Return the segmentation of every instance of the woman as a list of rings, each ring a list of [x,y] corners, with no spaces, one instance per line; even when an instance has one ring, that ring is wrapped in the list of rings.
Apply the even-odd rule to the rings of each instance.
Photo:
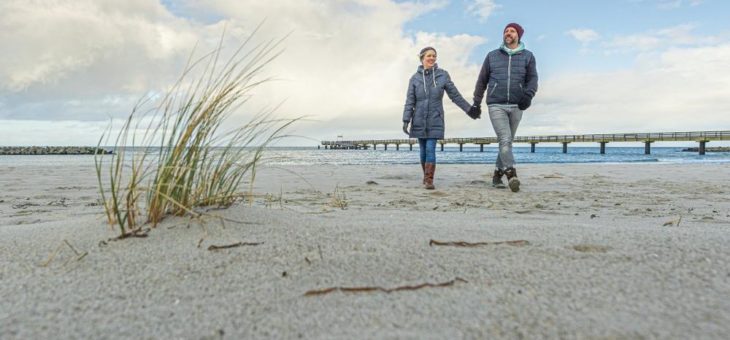
[[[416,73],[410,78],[402,121],[403,121],[403,131],[412,138],[418,138],[420,150],[420,159],[423,172],[423,183],[426,189],[431,190],[435,188],[433,184],[436,163],[435,152],[437,140],[444,138],[445,123],[444,122],[443,95],[445,91],[453,102],[467,113],[471,106],[461,95],[451,80],[448,72],[439,68],[436,63],[437,53],[433,47],[425,47],[420,51],[419,56],[421,63]]]

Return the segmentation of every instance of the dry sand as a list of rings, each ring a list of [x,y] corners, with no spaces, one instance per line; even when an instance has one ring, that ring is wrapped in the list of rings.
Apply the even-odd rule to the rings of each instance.
[[[169,218],[145,238],[104,242],[115,235],[104,222],[92,167],[44,165],[0,167],[0,338],[400,338],[727,338],[730,330],[730,168],[727,164],[668,165],[660,164],[521,165],[522,191],[517,194],[489,187],[488,167],[476,165],[438,165],[435,192],[420,189],[419,166],[315,166],[263,169],[256,180],[253,203],[213,212],[227,221],[210,216],[204,224],[185,218]],[[305,292],[333,287],[378,287],[389,289],[438,283],[416,290],[342,292],[305,296]],[[429,240],[477,242],[524,240],[529,243],[497,244],[469,247],[429,245]],[[263,243],[213,251],[207,247],[238,242]],[[47,266],[42,265],[59,249]]]

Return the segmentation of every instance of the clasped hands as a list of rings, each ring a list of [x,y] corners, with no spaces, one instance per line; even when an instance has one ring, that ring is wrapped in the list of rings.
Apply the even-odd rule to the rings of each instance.
[[[479,104],[480,103],[474,103],[469,109],[466,113],[468,116],[475,120],[478,119],[480,119],[481,113],[481,108]]]

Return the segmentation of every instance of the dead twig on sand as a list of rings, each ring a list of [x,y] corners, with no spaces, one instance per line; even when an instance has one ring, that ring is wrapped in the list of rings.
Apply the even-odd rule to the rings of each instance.
[[[682,218],[681,214],[677,220],[675,220],[669,221],[664,223],[663,226],[679,226],[681,222]]]
[[[59,245],[51,254],[45,262],[41,264],[42,267],[46,267],[50,264],[60,251],[65,243],[68,247],[72,250],[76,256],[75,261],[79,261],[89,254],[86,252],[80,252],[74,247],[65,239],[59,244]],[[63,267],[72,259],[68,259],[62,266]]]
[[[213,251],[232,248],[236,247],[245,246],[257,246],[263,244],[263,242],[237,242],[237,243],[226,245],[218,246],[216,245],[212,245],[208,247],[208,251]]]
[[[379,291],[387,293],[406,290],[416,290],[429,287],[435,288],[436,287],[444,287],[451,286],[458,282],[469,283],[465,280],[458,277],[453,280],[447,282],[432,284],[434,283],[425,283],[413,286],[401,286],[393,288],[373,287],[332,287],[324,289],[307,291],[303,296],[311,296],[322,295],[338,291],[349,293],[363,293]]]
[[[502,244],[514,246],[521,246],[530,245],[529,241],[525,240],[511,240],[507,241],[485,242],[479,242],[473,243],[461,241],[445,242],[435,240],[431,239],[429,242],[429,246],[445,246],[468,247],[487,246],[498,245],[502,245]]]
[[[63,241],[78,257],[81,253],[74,248],[68,241],[64,239]]]
[[[144,238],[148,237],[148,233],[151,229],[134,229],[120,235],[116,237],[108,239],[108,241],[117,241],[129,238]]]

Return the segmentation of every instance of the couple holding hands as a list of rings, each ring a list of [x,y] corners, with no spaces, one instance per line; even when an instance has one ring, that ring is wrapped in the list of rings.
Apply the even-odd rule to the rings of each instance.
[[[461,95],[445,70],[438,67],[436,63],[437,53],[433,47],[423,48],[419,54],[421,64],[415,74],[410,78],[403,116],[403,130],[411,138],[417,138],[420,146],[420,157],[423,174],[423,183],[426,189],[434,189],[433,181],[436,167],[435,151],[438,138],[443,140],[445,127],[444,121],[443,98],[444,93],[473,119],[481,118],[481,103],[486,90],[489,117],[499,142],[499,149],[491,185],[497,188],[506,188],[501,177],[506,176],[509,188],[514,192],[519,191],[520,183],[517,176],[512,148],[512,143],[523,112],[531,105],[531,101],[537,91],[538,79],[535,59],[532,53],[524,48],[521,38],[524,32],[523,28],[514,22],[505,26],[503,33],[503,43],[500,47],[488,53],[484,61],[474,89],[473,105],[468,103]]]

